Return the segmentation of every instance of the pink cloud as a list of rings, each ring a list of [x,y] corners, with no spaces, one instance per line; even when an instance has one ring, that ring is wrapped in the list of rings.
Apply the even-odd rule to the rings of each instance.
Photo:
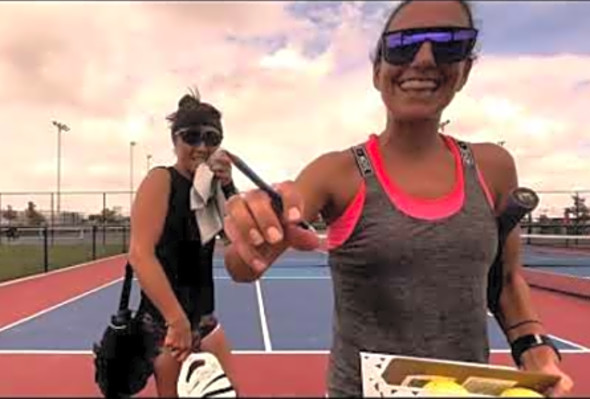
[[[372,87],[369,55],[375,39],[362,24],[358,8],[350,6],[331,35],[327,52],[312,59],[303,56],[303,44],[317,33],[310,24],[290,17],[282,3],[131,3],[43,4],[0,4],[0,76],[4,84],[0,95],[4,142],[11,150],[3,152],[3,172],[0,176],[0,191],[55,190],[56,138],[51,119],[63,120],[73,129],[63,136],[63,190],[127,190],[129,185],[129,141],[136,138],[134,182],[138,183],[146,171],[146,154],[153,154],[152,165],[174,162],[165,116],[175,109],[177,101],[189,86],[198,85],[204,99],[218,105],[223,113],[227,139],[225,144],[241,155],[270,182],[294,177],[307,163],[324,152],[341,149],[365,140],[370,133],[380,132],[386,120],[379,96]],[[587,184],[588,161],[578,153],[579,143],[587,137],[589,90],[573,90],[579,82],[589,77],[590,57],[574,56],[534,57],[485,57],[480,59],[467,86],[444,115],[453,121],[447,131],[462,138],[477,141],[504,141],[517,160],[521,182],[538,189],[560,188],[568,189]],[[224,40],[228,35],[261,36],[288,32],[288,46],[270,55],[261,48]],[[240,187],[252,187],[242,176],[236,175]],[[121,195],[120,206],[129,206],[126,197]],[[356,67],[341,70],[343,63]]]

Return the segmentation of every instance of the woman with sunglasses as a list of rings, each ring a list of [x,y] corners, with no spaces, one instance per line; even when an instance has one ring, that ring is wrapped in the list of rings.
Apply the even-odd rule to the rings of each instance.
[[[306,167],[294,182],[277,185],[284,202],[284,214],[276,215],[262,191],[251,191],[229,201],[225,229],[232,243],[226,251],[226,266],[235,281],[252,281],[259,278],[287,247],[308,251],[319,247],[319,239],[313,231],[300,228],[296,223],[321,214],[329,226],[327,240],[335,301],[332,343],[328,372],[329,396],[361,396],[360,351],[364,351],[487,363],[489,356],[487,329],[486,294],[488,271],[494,259],[498,237],[495,216],[501,213],[504,199],[518,185],[514,160],[504,148],[493,144],[466,144],[440,132],[441,114],[467,82],[473,63],[473,51],[477,37],[469,4],[464,1],[411,1],[403,1],[392,13],[379,40],[373,67],[373,85],[381,94],[387,116],[384,130],[350,149],[324,154]],[[562,377],[551,394],[562,395],[572,387],[572,381],[559,368],[558,353],[547,338],[529,297],[529,289],[521,273],[519,231],[514,231],[506,245],[504,259],[505,283],[500,302],[503,328],[511,344],[521,338],[516,360],[524,369],[548,372]]]
[[[177,159],[174,166],[153,168],[148,174],[138,189],[132,209],[129,261],[137,275],[142,291],[137,317],[141,320],[146,333],[155,339],[157,355],[154,360],[154,374],[159,396],[177,397],[176,386],[181,363],[197,345],[201,351],[213,353],[220,361],[230,380],[234,381],[232,367],[230,363],[230,349],[222,328],[214,316],[214,286],[212,265],[215,246],[215,238],[202,246],[194,213],[190,207],[190,197],[195,171],[200,164],[207,163],[221,183],[227,198],[236,193],[231,177],[230,160],[221,152],[216,152],[223,138],[223,132],[220,112],[212,105],[201,102],[195,95],[186,95],[180,100],[178,110],[170,116],[172,140]]]

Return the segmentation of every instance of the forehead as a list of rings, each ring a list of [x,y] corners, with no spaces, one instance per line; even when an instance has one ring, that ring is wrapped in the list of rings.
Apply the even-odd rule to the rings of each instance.
[[[410,3],[401,8],[388,27],[388,31],[401,29],[429,27],[436,26],[453,26],[470,27],[469,16],[459,1],[427,0],[418,0]]]

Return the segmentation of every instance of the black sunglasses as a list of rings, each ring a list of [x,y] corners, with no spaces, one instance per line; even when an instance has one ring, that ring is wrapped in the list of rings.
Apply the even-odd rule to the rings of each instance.
[[[201,126],[197,127],[192,127],[182,128],[178,130],[173,134],[180,137],[186,144],[193,146],[198,146],[203,143],[207,146],[215,147],[221,144],[222,139],[222,135],[220,131],[216,128],[211,126]]]
[[[387,62],[394,65],[402,65],[411,63],[423,44],[427,41],[431,43],[433,55],[437,64],[448,64],[462,61],[466,59],[471,55],[476,42],[478,31],[473,28],[443,27],[432,27],[428,28],[417,28],[386,32],[383,35],[381,39],[381,51],[383,59]]]

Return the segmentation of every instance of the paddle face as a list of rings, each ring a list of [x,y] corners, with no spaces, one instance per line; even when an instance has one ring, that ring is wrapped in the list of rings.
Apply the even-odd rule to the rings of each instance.
[[[182,364],[177,384],[177,392],[179,397],[187,397],[194,398],[207,397],[232,398],[237,397],[236,392],[226,375],[218,359],[212,353],[199,352],[201,353],[192,353]]]

